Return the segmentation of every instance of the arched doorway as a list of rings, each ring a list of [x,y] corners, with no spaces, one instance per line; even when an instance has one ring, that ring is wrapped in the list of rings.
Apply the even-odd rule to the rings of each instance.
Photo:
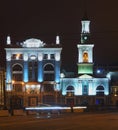
[[[74,106],[75,102],[74,93],[74,87],[72,86],[68,86],[66,90],[67,94],[66,97],[66,104],[69,106]]]
[[[96,105],[104,105],[104,87],[101,85],[99,85],[96,89],[96,97],[97,95],[96,101]]]
[[[74,87],[72,86],[68,86],[66,90],[67,92],[67,96],[71,97],[74,96]]]
[[[104,87],[101,85],[97,87],[96,90],[96,95],[99,96],[104,96]]]

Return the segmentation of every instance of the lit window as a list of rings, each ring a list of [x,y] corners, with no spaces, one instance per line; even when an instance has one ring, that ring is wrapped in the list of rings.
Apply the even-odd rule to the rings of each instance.
[[[88,62],[88,53],[86,52],[84,52],[83,57],[83,62]]]

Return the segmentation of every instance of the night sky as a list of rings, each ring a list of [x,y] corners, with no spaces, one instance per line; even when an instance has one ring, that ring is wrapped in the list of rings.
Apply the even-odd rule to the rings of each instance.
[[[63,48],[62,53],[62,66],[68,71],[77,71],[77,54],[78,56],[77,48],[77,44],[79,44],[80,40],[81,24],[81,20],[86,9],[86,11],[91,22],[91,27],[90,25],[92,44],[95,44],[94,51],[94,63],[100,65],[118,65],[118,0],[85,0],[70,0],[1,0],[0,3],[0,44],[1,48],[0,55],[1,61],[0,63],[2,67],[5,62],[5,53],[4,48],[6,43],[6,39],[7,35],[11,36],[12,43],[21,42],[29,38],[37,38],[43,41],[48,44],[55,43],[55,38],[57,34],[60,36],[60,40]]]

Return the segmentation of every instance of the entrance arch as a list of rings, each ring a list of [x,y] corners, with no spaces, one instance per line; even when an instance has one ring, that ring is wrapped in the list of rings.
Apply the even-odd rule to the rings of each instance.
[[[66,90],[67,94],[67,96],[71,97],[74,96],[74,87],[72,86],[68,86]]]
[[[97,87],[96,90],[96,95],[99,96],[104,96],[104,87],[101,85]]]

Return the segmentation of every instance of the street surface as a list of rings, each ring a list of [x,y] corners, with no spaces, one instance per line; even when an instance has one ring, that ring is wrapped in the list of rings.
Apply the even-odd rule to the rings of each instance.
[[[0,130],[114,130],[118,130],[118,112],[102,113],[104,112],[98,113],[88,113],[84,112],[86,113],[65,113],[58,116],[57,115],[55,116],[50,117],[44,116],[43,117],[34,115],[26,116],[16,116],[4,117],[0,117]]]

